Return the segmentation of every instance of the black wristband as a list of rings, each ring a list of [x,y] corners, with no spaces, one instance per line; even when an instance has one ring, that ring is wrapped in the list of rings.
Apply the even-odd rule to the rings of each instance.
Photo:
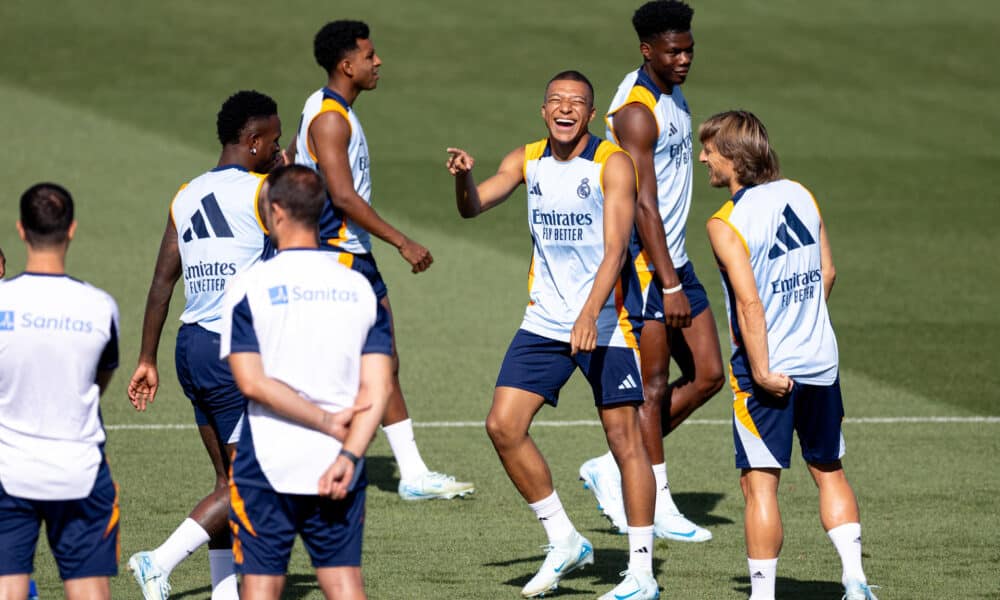
[[[349,459],[355,467],[360,459],[357,455],[356,455],[344,448],[340,450],[339,456],[343,456]]]

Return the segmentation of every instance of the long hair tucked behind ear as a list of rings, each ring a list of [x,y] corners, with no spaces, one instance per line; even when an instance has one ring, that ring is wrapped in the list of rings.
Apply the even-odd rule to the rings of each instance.
[[[712,116],[699,127],[699,138],[702,144],[711,141],[719,153],[724,157],[733,161],[738,183],[745,186],[766,183],[781,178],[779,159],[770,144],[766,128],[758,118],[748,111],[737,110],[723,112]]]

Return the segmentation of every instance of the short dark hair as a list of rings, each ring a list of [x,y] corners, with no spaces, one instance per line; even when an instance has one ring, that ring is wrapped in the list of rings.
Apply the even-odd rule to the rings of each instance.
[[[291,219],[306,226],[314,227],[318,225],[324,206],[327,201],[326,186],[322,176],[317,172],[302,165],[285,165],[271,171],[266,180],[268,185],[266,201],[271,204],[276,204],[282,207]]]
[[[24,192],[20,199],[20,221],[25,233],[26,242],[32,247],[41,248],[59,245],[67,240],[69,228],[74,219],[74,206],[72,196],[64,187],[54,183],[45,182],[33,185]]]
[[[737,180],[743,186],[763,184],[780,178],[780,165],[777,155],[771,146],[766,128],[762,122],[752,112],[741,110],[731,110],[714,115],[700,125],[698,133],[701,144],[711,142],[722,156],[732,161]]]
[[[251,120],[261,118],[265,119],[277,114],[277,106],[275,101],[268,96],[253,90],[248,91],[239,91],[229,97],[222,105],[217,117],[217,133],[219,141],[223,146],[238,143],[242,132]]]
[[[314,56],[318,64],[325,69],[328,74],[332,72],[338,63],[350,52],[358,49],[357,39],[369,39],[370,33],[369,25],[361,21],[349,20],[339,20],[327,23],[317,33],[314,39]]]
[[[634,12],[632,23],[640,41],[647,41],[660,34],[668,32],[685,32],[690,31],[694,10],[684,2],[677,0],[654,0],[643,5]]]
[[[554,81],[568,80],[581,82],[586,85],[590,94],[591,104],[594,102],[594,90],[593,86],[587,77],[577,70],[565,70],[552,77],[546,85],[546,90]]]

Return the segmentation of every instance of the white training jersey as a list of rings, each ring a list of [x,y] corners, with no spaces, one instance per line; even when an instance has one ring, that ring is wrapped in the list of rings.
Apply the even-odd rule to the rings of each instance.
[[[284,250],[271,259],[258,264],[236,278],[226,295],[220,353],[222,359],[232,353],[251,352],[260,354],[266,375],[290,386],[304,398],[334,413],[354,405],[359,388],[360,360],[363,353],[393,354],[387,311],[380,307],[366,277],[340,264],[336,253],[318,250]],[[253,399],[248,402],[246,421],[234,461],[234,479],[246,485],[268,485],[280,493],[317,495],[319,477],[336,458],[342,444],[332,437],[283,418]]]
[[[653,156],[660,216],[664,226],[667,248],[674,267],[679,268],[688,263],[685,244],[686,224],[692,199],[693,166],[692,159],[692,130],[690,110],[679,85],[674,85],[670,94],[663,93],[641,67],[627,75],[618,88],[606,117],[607,137],[620,143],[614,128],[614,115],[627,105],[635,103],[645,106],[652,114],[659,129]],[[638,266],[653,270],[652,262],[644,259]]]
[[[46,275],[27,272],[0,284],[0,483],[9,495],[36,500],[73,500],[87,497],[93,488],[103,456],[102,448],[105,438],[99,407],[100,392],[96,379],[98,371],[114,370],[118,365],[118,308],[113,298],[102,290],[64,275]]]
[[[181,187],[171,205],[170,214],[177,231],[186,303],[179,320],[187,324],[195,323],[214,333],[219,333],[223,293],[233,277],[261,259],[266,233],[258,211],[259,192],[266,175],[248,171],[237,165],[224,165],[208,171]]]
[[[571,330],[591,291],[598,268],[604,257],[604,221],[603,168],[608,158],[622,148],[591,135],[586,149],[578,156],[568,161],[560,161],[553,156],[547,138],[525,146],[524,180],[527,190],[528,225],[533,239],[533,255],[528,279],[529,302],[521,325],[522,329],[553,340],[569,342]],[[597,345],[638,348],[632,320],[639,316],[639,291],[631,260],[626,260],[623,275],[599,312]]]
[[[742,189],[712,217],[726,222],[742,239],[750,260],[759,296],[764,308],[768,339],[770,370],[791,376],[796,382],[812,385],[832,385],[838,375],[838,350],[825,299],[821,262],[819,209],[811,193],[799,183],[784,179]],[[741,390],[749,390],[750,371],[735,311],[735,300],[729,280],[723,270],[722,277],[732,335],[732,370]]]
[[[317,158],[309,142],[309,128],[316,117],[327,112],[335,112],[347,121],[351,130],[347,151],[355,191],[366,203],[371,204],[371,187],[369,151],[365,135],[359,120],[348,102],[336,92],[324,87],[311,95],[304,106],[297,135],[295,162],[319,172]],[[333,207],[332,202],[325,204],[320,223],[320,242],[354,254],[364,254],[372,252],[369,233]]]

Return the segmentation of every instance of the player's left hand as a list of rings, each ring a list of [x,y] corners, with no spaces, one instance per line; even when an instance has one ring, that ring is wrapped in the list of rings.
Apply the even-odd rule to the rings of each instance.
[[[334,500],[339,500],[347,496],[349,486],[354,474],[355,465],[348,459],[342,456],[338,456],[336,460],[330,465],[322,475],[318,483],[318,492],[320,496],[328,497]]]
[[[766,375],[755,382],[769,394],[777,398],[781,398],[791,393],[794,386],[794,381],[784,373],[770,372]]]
[[[597,336],[597,331],[596,320],[581,314],[575,322],[570,334],[571,355],[575,355],[579,352],[591,352],[596,348]]]
[[[128,385],[127,391],[129,399],[134,408],[139,411],[146,411],[147,404],[153,402],[158,388],[158,372],[155,364],[144,362],[140,362],[133,374]]]
[[[446,163],[446,167],[451,175],[455,176],[467,174],[471,171],[475,163],[475,159],[462,149],[449,147],[447,150],[449,157]]]
[[[401,255],[412,266],[411,273],[419,273],[424,271],[430,267],[433,262],[433,257],[427,248],[416,242],[408,238],[404,238],[403,244],[399,246],[398,250]]]
[[[339,441],[343,442],[348,433],[349,427],[354,416],[358,413],[366,411],[371,408],[371,403],[363,403],[342,410],[337,412],[326,412],[323,416],[323,432],[333,437]]]

